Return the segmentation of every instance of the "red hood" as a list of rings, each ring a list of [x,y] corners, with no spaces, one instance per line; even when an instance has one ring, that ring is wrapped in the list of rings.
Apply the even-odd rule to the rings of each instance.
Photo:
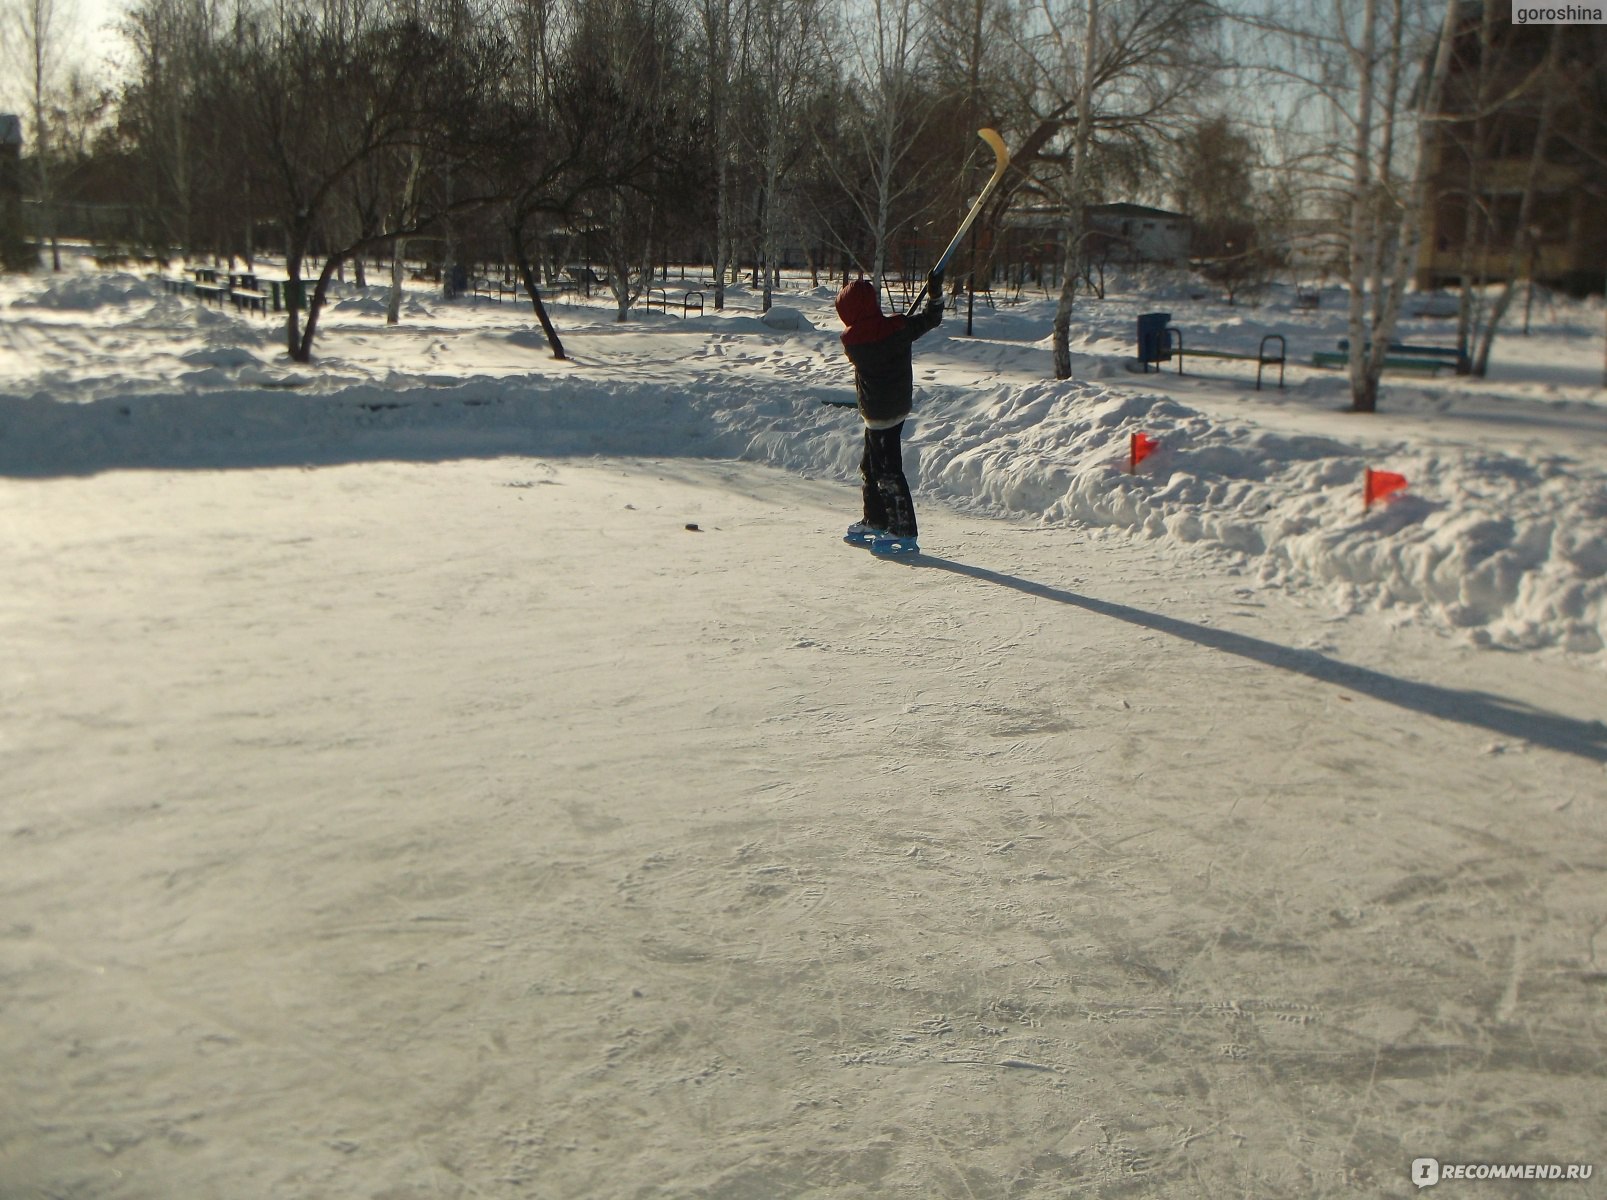
[[[904,324],[903,316],[885,316],[881,312],[876,289],[868,280],[858,279],[845,286],[836,297],[836,311],[848,328],[842,335],[843,345],[855,345],[878,341],[889,336]]]

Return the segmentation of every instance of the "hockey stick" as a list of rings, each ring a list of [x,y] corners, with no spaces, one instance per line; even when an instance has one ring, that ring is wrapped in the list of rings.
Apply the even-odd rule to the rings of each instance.
[[[964,236],[979,215],[985,203],[1002,178],[1009,163],[1009,155],[1002,138],[996,130],[989,128],[978,130],[978,135],[993,151],[996,161],[993,173],[928,276],[921,289],[907,310],[906,315],[913,315],[925,296],[930,285],[931,275],[943,270],[956,252]]]

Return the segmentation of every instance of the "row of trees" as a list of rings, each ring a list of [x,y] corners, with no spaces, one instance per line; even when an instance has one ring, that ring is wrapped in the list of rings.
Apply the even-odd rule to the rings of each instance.
[[[1281,255],[1300,218],[1337,218],[1352,290],[1351,344],[1377,347],[1352,361],[1354,406],[1372,409],[1386,344],[1412,267],[1427,184],[1420,120],[1444,80],[1458,0],[1345,0],[1302,14],[1225,12],[1208,0],[470,0],[138,0],[125,19],[126,79],[107,105],[97,141],[76,148],[144,214],[144,240],[154,247],[223,255],[283,254],[293,278],[316,277],[305,308],[293,307],[285,331],[290,355],[307,360],[330,279],[383,250],[400,271],[408,246],[428,237],[433,259],[511,261],[535,300],[572,236],[604,263],[621,319],[672,251],[712,260],[718,290],[740,257],[754,263],[766,299],[786,247],[802,247],[816,266],[850,262],[881,281],[912,236],[938,247],[973,194],[985,156],[972,132],[984,123],[1003,129],[1016,159],[984,227],[1027,205],[1059,215],[1064,260],[1054,327],[1057,375],[1070,375],[1069,330],[1090,237],[1081,213],[1101,198],[1174,199],[1194,214],[1219,273]],[[41,198],[47,206],[69,167],[67,129],[94,123],[49,105],[41,72],[34,111]],[[17,41],[47,51],[52,0],[11,0]]]
[[[289,272],[317,276],[305,310],[291,311],[286,339],[293,358],[308,358],[330,278],[381,247],[401,263],[409,240],[436,238],[433,257],[513,262],[533,294],[570,233],[603,263],[622,319],[671,248],[704,249],[715,266],[716,308],[738,255],[754,261],[766,302],[785,249],[802,247],[816,262],[850,263],[881,281],[913,241],[936,247],[967,204],[983,162],[973,130],[986,123],[1020,132],[1019,170],[1006,197],[1075,215],[1102,190],[1155,182],[1195,103],[1208,99],[1217,19],[1206,0],[1112,0],[1103,13],[1084,0],[877,0],[851,6],[826,0],[137,0],[123,28],[130,59],[99,154],[119,167],[151,245],[224,255],[283,252]],[[1084,241],[1081,227],[1065,230],[1067,301],[1055,325],[1063,344]],[[54,0],[12,0],[48,16]],[[46,43],[48,22],[34,20],[34,45]]]

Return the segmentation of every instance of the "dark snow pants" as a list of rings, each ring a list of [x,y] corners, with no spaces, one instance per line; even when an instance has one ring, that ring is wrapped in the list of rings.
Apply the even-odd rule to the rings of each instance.
[[[900,537],[914,538],[918,535],[912,496],[903,468],[900,442],[903,423],[888,429],[867,429],[860,469],[865,523]]]

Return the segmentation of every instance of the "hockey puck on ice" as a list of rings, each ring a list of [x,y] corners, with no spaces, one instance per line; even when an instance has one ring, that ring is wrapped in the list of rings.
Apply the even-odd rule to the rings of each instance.
[[[684,527],[686,531],[701,532],[699,525],[695,523],[687,523]]]

